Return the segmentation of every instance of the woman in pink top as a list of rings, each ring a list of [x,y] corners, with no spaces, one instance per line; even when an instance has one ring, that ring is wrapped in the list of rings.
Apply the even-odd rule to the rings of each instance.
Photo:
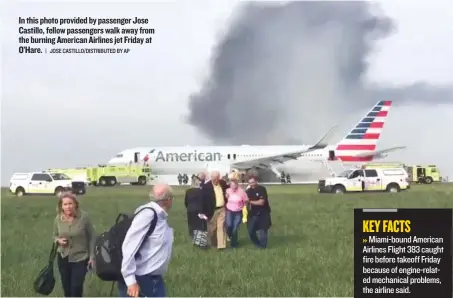
[[[231,247],[236,248],[238,244],[238,230],[240,225],[242,221],[242,210],[248,199],[246,193],[243,189],[239,187],[237,180],[230,180],[230,187],[226,191],[227,204],[226,205],[226,225],[228,237],[231,239]]]

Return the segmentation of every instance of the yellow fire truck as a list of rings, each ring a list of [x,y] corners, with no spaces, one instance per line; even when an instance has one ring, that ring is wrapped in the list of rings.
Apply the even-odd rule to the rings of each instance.
[[[134,164],[130,165],[122,165],[118,166],[100,165],[96,167],[84,167],[60,169],[50,169],[46,172],[63,173],[70,177],[73,180],[82,181],[88,184],[96,186],[112,186],[123,183],[129,183],[132,185],[146,185],[151,178],[151,169],[149,166],[137,165]]]
[[[423,184],[430,184],[434,182],[441,182],[442,178],[438,169],[435,165],[417,165],[413,166],[406,166],[406,170],[408,173],[409,177],[409,181],[412,182]]]

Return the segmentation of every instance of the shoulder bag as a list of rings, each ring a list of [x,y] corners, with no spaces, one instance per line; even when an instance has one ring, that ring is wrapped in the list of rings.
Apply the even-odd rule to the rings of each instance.
[[[51,250],[49,258],[48,263],[40,272],[34,281],[33,285],[35,292],[46,296],[50,294],[53,290],[55,285],[54,268],[54,262],[57,252],[57,243],[54,243]]]

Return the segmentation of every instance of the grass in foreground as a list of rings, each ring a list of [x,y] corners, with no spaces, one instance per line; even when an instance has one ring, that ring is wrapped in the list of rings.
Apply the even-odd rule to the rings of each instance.
[[[176,188],[177,197],[170,215],[170,223],[175,231],[175,241],[169,271],[165,278],[169,296],[353,296],[353,208],[453,208],[452,195],[453,187],[448,185],[416,186],[408,192],[396,194],[349,194],[341,196],[316,194],[316,186],[278,186],[268,187],[272,211],[273,226],[270,233],[268,250],[257,250],[250,244],[244,226],[241,227],[240,240],[241,247],[234,251],[201,251],[192,247],[187,233],[186,218],[182,200],[184,189]],[[1,296],[36,296],[32,288],[32,283],[37,274],[46,263],[51,244],[52,225],[55,214],[56,197],[29,197],[15,198],[2,189],[2,241]],[[102,232],[111,226],[118,212],[131,212],[140,204],[147,201],[147,187],[117,187],[113,188],[90,188],[88,194],[80,198],[82,208],[90,213],[98,233]],[[111,283],[103,282],[90,274],[85,284],[85,296],[109,296]],[[57,274],[57,284],[52,296],[63,296]]]

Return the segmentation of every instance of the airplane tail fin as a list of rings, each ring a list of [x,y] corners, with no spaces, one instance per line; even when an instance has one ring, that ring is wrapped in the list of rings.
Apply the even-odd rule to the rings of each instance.
[[[377,143],[380,137],[389,111],[392,105],[392,101],[380,101],[367,113],[361,121],[354,126],[354,127],[336,147],[336,157],[344,162],[368,162],[373,160],[376,149]]]

